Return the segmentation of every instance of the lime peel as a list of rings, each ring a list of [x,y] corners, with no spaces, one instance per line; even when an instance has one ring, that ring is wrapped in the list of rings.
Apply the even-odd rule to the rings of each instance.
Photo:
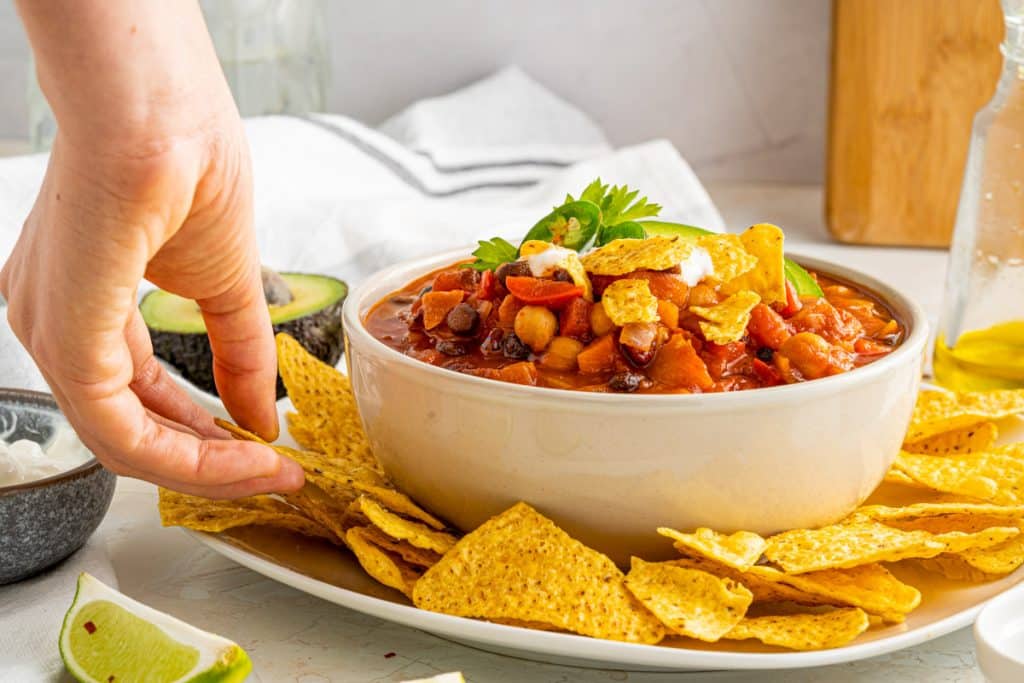
[[[66,668],[74,678],[85,683],[140,680],[191,683],[241,683],[251,671],[252,665],[248,655],[235,643],[217,635],[203,631],[173,617],[142,604],[107,586],[87,572],[78,577],[76,595],[64,619],[59,642],[59,649]]]

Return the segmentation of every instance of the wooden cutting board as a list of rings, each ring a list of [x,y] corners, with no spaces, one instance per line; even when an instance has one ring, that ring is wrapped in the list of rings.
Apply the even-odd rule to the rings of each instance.
[[[992,96],[1002,63],[998,47],[1004,29],[998,0],[834,0],[832,66],[826,192],[826,219],[831,233],[841,241],[856,243],[947,246],[952,232],[973,116]]]

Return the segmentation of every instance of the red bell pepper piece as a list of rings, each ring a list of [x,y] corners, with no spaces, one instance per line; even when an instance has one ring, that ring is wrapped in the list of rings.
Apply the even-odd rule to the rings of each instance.
[[[775,386],[783,383],[783,379],[781,373],[773,366],[755,357],[752,363],[753,371],[764,385],[769,386]]]
[[[559,332],[561,336],[571,337],[585,342],[591,339],[590,315],[592,304],[581,297],[577,297],[561,310],[559,324]]]
[[[791,316],[800,311],[803,305],[793,284],[788,280],[785,281],[786,289],[786,305],[780,311],[781,315],[786,318]]]
[[[521,301],[527,304],[558,308],[567,304],[575,298],[582,296],[584,292],[582,288],[570,282],[543,279],[526,276],[508,276],[506,280],[506,286],[511,294]]]
[[[478,290],[478,298],[482,300],[489,300],[495,297],[497,280],[494,272],[490,270],[486,270],[482,274]]]

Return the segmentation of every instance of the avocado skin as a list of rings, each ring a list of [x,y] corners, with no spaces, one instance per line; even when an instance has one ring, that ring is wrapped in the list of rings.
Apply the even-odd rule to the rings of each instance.
[[[149,329],[155,355],[176,368],[185,379],[205,391],[218,395],[213,376],[213,358],[208,336],[204,333],[179,333]],[[340,360],[343,350],[343,337],[341,312],[344,296],[334,303],[311,314],[272,326],[275,334],[283,332],[293,337],[314,356],[333,367]],[[283,398],[287,393],[279,374],[276,385],[276,399]]]

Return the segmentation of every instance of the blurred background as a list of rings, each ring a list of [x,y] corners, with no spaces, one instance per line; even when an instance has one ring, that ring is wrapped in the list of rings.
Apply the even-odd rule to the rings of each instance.
[[[446,0],[407,3],[400,0],[208,0],[202,4],[223,61],[266,58],[269,50],[322,86],[322,109],[315,94],[292,93],[291,106],[342,113],[374,126],[419,98],[450,92],[511,63],[591,116],[616,147],[663,137],[671,140],[703,180],[727,179],[817,183],[823,182],[832,3],[827,0],[523,0],[511,3]],[[30,151],[30,127],[39,126],[42,98],[32,92],[29,48],[11,0],[0,0],[0,155]],[[266,72],[250,65],[250,96],[266,90]]]

